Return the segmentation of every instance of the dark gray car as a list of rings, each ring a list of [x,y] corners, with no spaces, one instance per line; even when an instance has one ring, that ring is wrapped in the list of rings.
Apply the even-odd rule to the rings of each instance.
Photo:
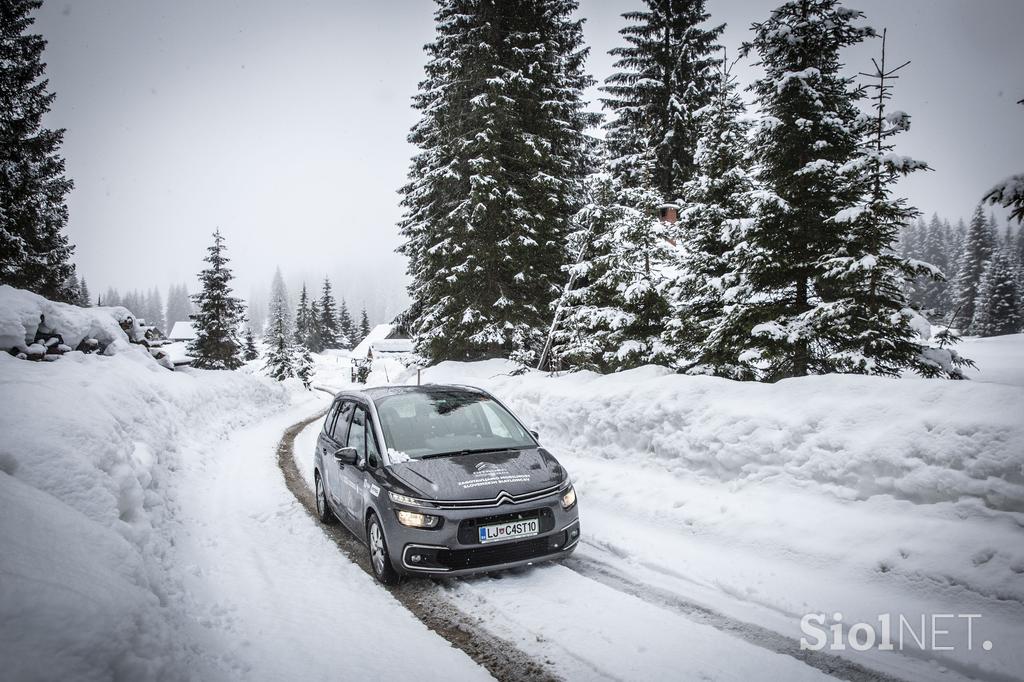
[[[426,385],[384,387],[338,393],[328,413],[314,455],[317,512],[324,524],[339,520],[370,547],[372,569],[379,580],[389,584],[408,574],[457,575],[502,569],[565,557],[575,549],[581,535],[575,493],[567,472],[506,407],[482,389],[463,386]]]

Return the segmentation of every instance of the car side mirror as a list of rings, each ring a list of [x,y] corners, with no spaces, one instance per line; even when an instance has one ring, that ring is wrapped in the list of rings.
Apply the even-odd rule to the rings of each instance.
[[[539,432],[536,430],[531,429],[529,432],[539,443]]]
[[[334,454],[334,456],[337,462],[342,465],[356,465],[359,458],[357,451],[354,447],[344,447],[337,450]]]

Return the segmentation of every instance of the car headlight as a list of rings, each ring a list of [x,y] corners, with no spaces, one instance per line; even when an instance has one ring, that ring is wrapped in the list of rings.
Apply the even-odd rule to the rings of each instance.
[[[563,509],[567,510],[571,508],[575,505],[577,500],[574,486],[570,485],[563,493],[561,497],[561,504]]]
[[[424,506],[424,503],[420,500],[414,498],[388,491],[388,494],[392,502],[412,506]]]
[[[400,523],[405,526],[417,528],[433,528],[437,526],[440,520],[437,516],[402,510],[396,510],[397,517]]]

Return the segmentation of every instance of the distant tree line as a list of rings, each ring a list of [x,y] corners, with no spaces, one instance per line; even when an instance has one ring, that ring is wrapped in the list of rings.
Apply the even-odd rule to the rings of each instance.
[[[954,225],[934,214],[928,222],[921,218],[904,226],[897,248],[902,257],[924,261],[935,265],[943,274],[942,278],[915,279],[907,283],[908,299],[933,321],[955,327],[965,333],[986,336],[1016,333],[1024,328],[1024,231],[1013,228],[1012,220],[1001,228],[991,212],[986,218],[980,204],[966,226],[961,219]]]

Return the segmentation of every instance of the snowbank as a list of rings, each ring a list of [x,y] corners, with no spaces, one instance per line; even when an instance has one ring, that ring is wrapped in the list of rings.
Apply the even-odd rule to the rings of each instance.
[[[184,598],[177,570],[171,564],[175,501],[173,471],[180,466],[179,452],[190,443],[218,440],[229,429],[280,410],[290,399],[282,387],[235,372],[167,372],[140,350],[110,357],[71,352],[55,363],[31,363],[0,353],[0,520],[0,652],[6,679],[180,679],[211,678],[192,659],[200,646],[195,624],[179,607]],[[96,309],[93,323],[66,306],[43,302],[47,320],[67,336],[107,334],[116,339],[114,318]],[[11,310],[11,289],[4,287],[0,308],[5,335],[37,312],[40,302],[22,294],[15,298],[30,304]]]
[[[965,496],[980,498],[989,508],[1024,513],[1024,388],[966,381],[909,380],[843,375],[809,377],[765,384],[676,375],[653,365],[607,376],[583,372],[552,378],[537,372],[510,378],[511,364],[502,360],[476,363],[444,363],[424,371],[422,381],[478,384],[493,391],[545,438],[568,446],[585,457],[656,460],[670,470],[742,485],[765,480],[783,480],[804,486],[818,486],[846,500],[885,495],[920,503],[957,500]],[[401,379],[414,384],[415,376],[407,372]]]
[[[128,309],[121,307],[100,307],[82,308],[72,305],[50,301],[34,293],[3,285],[0,288],[0,350],[16,348],[24,352],[32,342],[40,322],[40,315],[45,315],[47,325],[61,335],[65,344],[74,349],[85,339],[94,338],[112,354],[126,348],[130,339],[119,323],[132,318],[130,332],[136,340],[142,333],[137,321]]]

